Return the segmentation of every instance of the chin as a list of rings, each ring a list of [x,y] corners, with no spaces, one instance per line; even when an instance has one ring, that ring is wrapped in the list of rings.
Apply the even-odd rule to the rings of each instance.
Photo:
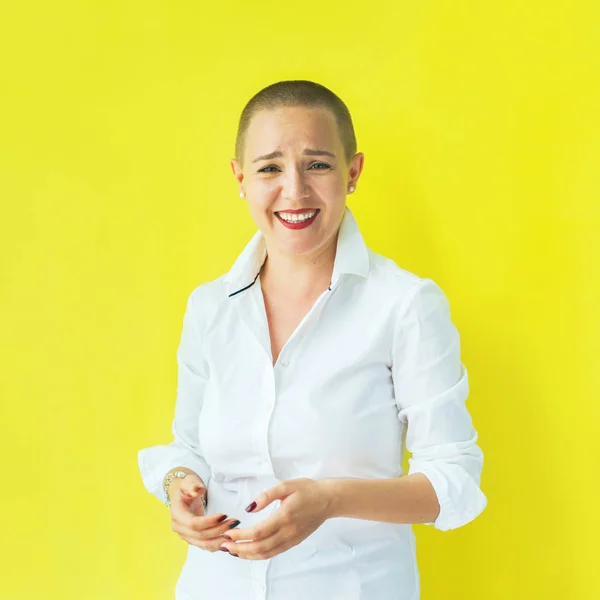
[[[293,244],[282,242],[278,244],[279,249],[287,254],[296,256],[300,256],[312,254],[316,252],[321,248],[322,244],[315,244],[299,243]]]

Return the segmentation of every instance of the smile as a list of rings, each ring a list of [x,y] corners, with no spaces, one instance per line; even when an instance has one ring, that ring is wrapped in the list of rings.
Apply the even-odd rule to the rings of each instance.
[[[303,229],[311,225],[316,219],[320,211],[321,210],[317,209],[312,211],[308,211],[304,213],[295,214],[283,212],[281,213],[275,213],[280,222],[288,229]]]

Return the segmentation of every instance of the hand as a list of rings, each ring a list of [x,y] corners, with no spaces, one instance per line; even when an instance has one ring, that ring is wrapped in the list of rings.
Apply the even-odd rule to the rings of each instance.
[[[190,544],[213,553],[220,549],[222,539],[221,534],[230,530],[232,523],[240,524],[236,519],[227,519],[227,515],[220,513],[205,515],[204,505],[201,498],[206,489],[201,478],[196,475],[189,474],[183,479],[175,479],[169,487],[169,498],[171,498],[171,527],[182,539]]]
[[[281,500],[280,506],[269,518],[251,527],[237,529],[227,532],[223,537],[228,536],[232,541],[225,541],[220,544],[231,553],[243,558],[254,560],[261,560],[275,556],[298,544],[309,536],[329,518],[330,496],[326,488],[321,481],[304,478],[283,481],[261,493],[255,500],[257,507],[250,512],[255,513],[261,510],[277,499]],[[237,542],[249,539],[253,542]]]

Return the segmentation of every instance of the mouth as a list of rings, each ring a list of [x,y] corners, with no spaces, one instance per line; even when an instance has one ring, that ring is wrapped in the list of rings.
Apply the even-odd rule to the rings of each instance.
[[[308,209],[298,213],[292,213],[284,211],[275,213],[280,223],[289,229],[303,229],[311,225],[316,219],[320,212],[320,209]]]

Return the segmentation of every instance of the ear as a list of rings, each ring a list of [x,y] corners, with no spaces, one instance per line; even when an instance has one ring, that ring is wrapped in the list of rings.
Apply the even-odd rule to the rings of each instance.
[[[230,162],[230,165],[236,179],[239,184],[241,184],[243,180],[244,176],[242,171],[241,166],[237,160],[238,159],[232,158]]]
[[[351,161],[349,171],[349,181],[356,189],[356,184],[359,178],[364,166],[364,153],[359,152],[354,155]]]

